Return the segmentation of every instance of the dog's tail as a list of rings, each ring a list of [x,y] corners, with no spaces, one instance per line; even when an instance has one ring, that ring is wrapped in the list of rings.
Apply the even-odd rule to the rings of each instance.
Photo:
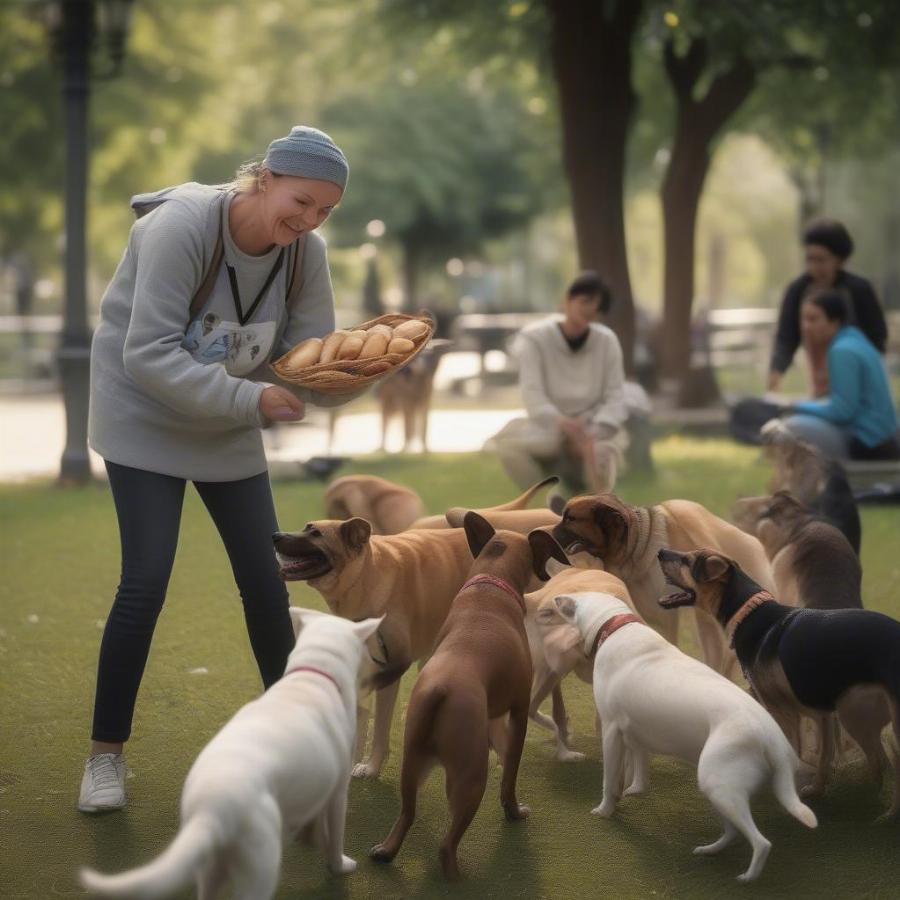
[[[772,783],[773,791],[777,799],[788,812],[808,828],[816,828],[818,823],[814,813],[799,797],[796,787],[797,757],[779,728],[778,731],[779,740],[774,748],[768,746],[766,751],[772,770]]]
[[[553,475],[546,478],[541,481],[534,484],[516,498],[503,504],[492,507],[490,511],[515,510],[519,510],[527,508],[534,496],[542,489],[551,485],[556,484],[559,480],[558,476]]]
[[[115,875],[104,875],[88,868],[82,868],[79,874],[81,884],[93,895],[138,900],[153,900],[170,896],[193,880],[198,868],[214,849],[218,841],[217,837],[220,827],[212,816],[202,813],[192,817],[179,832],[170,845],[155,859],[146,865]]]

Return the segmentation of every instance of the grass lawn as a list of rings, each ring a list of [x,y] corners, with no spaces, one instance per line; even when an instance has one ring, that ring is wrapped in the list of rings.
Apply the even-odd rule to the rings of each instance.
[[[177,831],[179,793],[185,776],[198,751],[239,706],[256,695],[259,686],[227,557],[196,494],[188,493],[176,566],[144,679],[128,751],[130,804],[125,811],[94,819],[78,814],[74,805],[87,743],[99,636],[119,576],[118,538],[111,499],[106,487],[61,491],[45,484],[0,487],[3,529],[0,619],[0,898],[37,898],[79,895],[74,873],[82,863],[113,871],[138,865],[159,852]],[[757,823],[774,846],[760,881],[745,888],[733,879],[749,864],[749,846],[741,840],[715,858],[692,857],[690,848],[718,836],[718,825],[689,768],[663,758],[653,761],[651,793],[624,801],[612,821],[589,816],[600,795],[601,768],[588,686],[570,681],[566,689],[578,747],[589,755],[583,764],[557,764],[543,732],[529,731],[518,793],[533,809],[526,824],[506,825],[498,805],[498,770],[492,771],[485,802],[459,848],[465,881],[450,887],[441,878],[435,849],[448,821],[441,777],[435,772],[422,790],[418,820],[393,866],[377,866],[366,859],[367,849],[386,834],[396,814],[403,715],[396,716],[391,757],[379,782],[352,783],[345,850],[361,863],[358,872],[343,881],[329,877],[318,854],[307,848],[287,847],[279,897],[368,897],[551,898],[609,897],[884,898],[900,896],[900,827],[872,825],[885,800],[857,766],[840,770],[824,798],[812,802],[821,826],[811,833],[786,814],[766,792],[753,804]],[[619,491],[633,503],[685,496],[725,515],[735,496],[762,492],[768,473],[753,451],[724,442],[671,437],[656,444],[657,476],[624,480]],[[417,487],[432,511],[459,504],[487,505],[507,499],[514,491],[493,459],[475,455],[375,458],[357,467]],[[863,509],[864,597],[868,606],[900,618],[900,521],[896,507]],[[285,483],[275,485],[281,527],[292,530],[322,514],[321,484]],[[305,586],[291,585],[294,603],[322,608],[319,596]],[[401,714],[414,674],[403,683]]]

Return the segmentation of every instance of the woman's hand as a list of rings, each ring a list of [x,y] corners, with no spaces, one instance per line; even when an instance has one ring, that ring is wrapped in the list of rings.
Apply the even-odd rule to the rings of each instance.
[[[767,383],[767,390],[771,392],[778,392],[782,378],[782,373],[774,370],[769,372]]]
[[[259,406],[262,417],[269,421],[298,421],[304,418],[305,412],[305,404],[286,389],[276,386],[269,386],[264,389],[260,395]]]

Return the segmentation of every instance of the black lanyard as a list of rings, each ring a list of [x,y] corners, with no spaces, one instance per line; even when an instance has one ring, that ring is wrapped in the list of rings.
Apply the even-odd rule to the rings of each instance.
[[[282,247],[274,264],[266,280],[246,314],[243,313],[235,269],[226,261],[226,266],[230,283],[233,300],[240,325],[245,325],[251,318],[279,272],[283,264],[285,251]]]

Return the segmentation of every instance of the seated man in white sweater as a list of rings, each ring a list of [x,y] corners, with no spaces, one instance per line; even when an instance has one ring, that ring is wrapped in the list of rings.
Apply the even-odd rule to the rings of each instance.
[[[612,299],[608,288],[595,272],[584,272],[568,287],[562,315],[554,315],[523,329],[515,340],[514,351],[520,363],[520,381],[527,418],[514,419],[486,443],[486,449],[496,452],[509,476],[523,488],[554,472],[561,475],[572,490],[612,491],[629,441],[624,425],[628,413],[625,400],[623,359],[620,344],[613,331],[596,320],[607,312]]]

